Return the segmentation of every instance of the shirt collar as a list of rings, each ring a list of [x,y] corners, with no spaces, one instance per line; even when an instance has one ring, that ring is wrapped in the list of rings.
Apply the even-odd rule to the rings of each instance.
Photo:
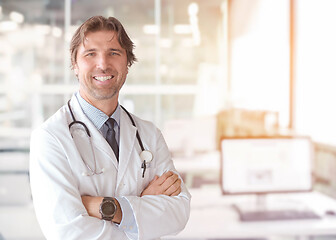
[[[108,120],[109,116],[107,115],[103,112],[89,103],[84,99],[81,96],[79,92],[78,91],[75,95],[84,113],[94,125],[96,128],[100,130],[105,122]],[[120,107],[119,102],[116,109],[111,116],[116,122],[118,126],[119,128],[120,126]]]

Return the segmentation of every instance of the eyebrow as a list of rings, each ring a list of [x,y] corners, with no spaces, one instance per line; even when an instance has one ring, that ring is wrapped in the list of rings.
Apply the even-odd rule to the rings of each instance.
[[[108,50],[110,51],[122,53],[122,50],[114,48],[109,48]],[[93,48],[91,49],[84,50],[83,54],[90,52],[93,52],[98,50],[94,48]]]
[[[83,54],[90,52],[96,51],[96,49],[92,48],[94,49],[88,49],[83,51]]]
[[[113,48],[110,48],[109,51],[112,51],[122,53],[122,50]]]

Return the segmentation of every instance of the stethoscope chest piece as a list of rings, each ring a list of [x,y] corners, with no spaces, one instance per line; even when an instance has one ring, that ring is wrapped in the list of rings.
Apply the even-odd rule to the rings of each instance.
[[[89,176],[98,175],[104,173],[105,169],[103,168],[102,167],[101,171],[97,171],[96,162],[96,161],[91,141],[91,137],[90,132],[85,123],[76,120],[71,108],[70,104],[70,100],[69,99],[68,104],[68,105],[71,116],[73,120],[69,125],[69,130],[74,124],[81,125],[81,127],[85,129],[86,134],[89,140],[91,148],[91,151],[93,155],[94,167],[92,168],[90,167],[83,157],[82,158],[83,162],[88,170],[90,171],[88,172],[83,172],[82,175],[85,176]],[[145,150],[138,131],[136,131],[136,136],[138,140],[138,142],[142,151],[140,154],[140,158],[142,163],[141,168],[143,168],[143,172],[142,176],[144,179],[145,170],[146,172],[147,164],[150,163],[153,159],[153,155],[150,151],[146,150]],[[136,129],[136,125],[131,115],[124,107],[120,105],[120,106],[126,113],[129,117],[133,125]],[[74,139],[74,136],[71,132],[71,134]]]
[[[147,164],[151,162],[153,159],[153,155],[150,151],[146,150],[144,150],[140,153],[140,157],[142,162],[141,168],[143,168],[142,178],[144,178],[145,173],[147,166]]]
[[[153,160],[153,155],[150,151],[146,150],[144,150],[140,153],[140,157],[142,162],[145,161],[147,165],[149,163]]]

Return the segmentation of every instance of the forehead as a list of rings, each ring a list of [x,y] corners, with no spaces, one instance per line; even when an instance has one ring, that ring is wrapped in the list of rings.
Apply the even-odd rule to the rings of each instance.
[[[119,43],[117,33],[114,31],[108,31],[104,30],[102,31],[88,32],[84,38],[82,43],[79,47],[79,50],[83,49],[94,48],[101,49],[114,47],[112,48],[123,50]]]

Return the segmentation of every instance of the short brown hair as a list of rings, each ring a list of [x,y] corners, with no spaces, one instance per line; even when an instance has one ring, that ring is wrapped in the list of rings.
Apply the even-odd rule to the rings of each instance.
[[[93,16],[84,22],[76,31],[73,36],[70,44],[71,64],[72,70],[77,59],[77,54],[79,45],[83,43],[84,39],[89,32],[94,32],[102,30],[115,31],[117,34],[118,41],[122,48],[126,50],[127,60],[127,64],[129,67],[137,60],[133,52],[134,44],[127,34],[123,26],[120,21],[113,17],[106,18],[102,16]]]

